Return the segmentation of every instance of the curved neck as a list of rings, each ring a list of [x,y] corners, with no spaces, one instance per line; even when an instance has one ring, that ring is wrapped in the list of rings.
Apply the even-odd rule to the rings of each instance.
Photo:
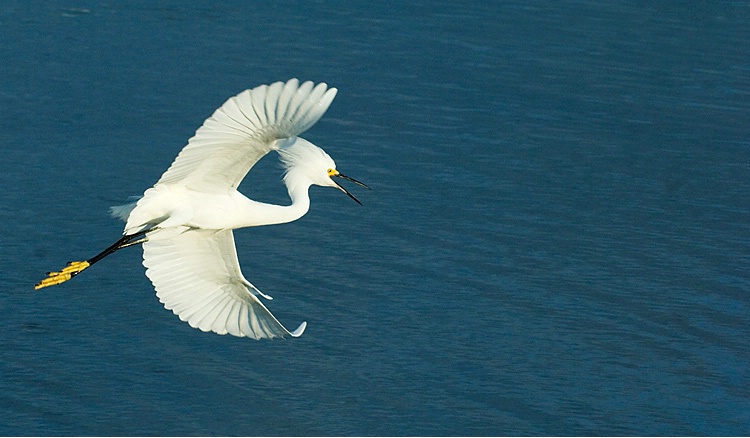
[[[311,184],[307,183],[299,183],[301,184],[289,185],[288,190],[292,203],[289,206],[281,207],[284,211],[285,215],[284,220],[276,223],[284,223],[293,221],[298,219],[305,215],[309,210],[310,206],[309,189]]]
[[[263,203],[251,200],[240,194],[241,199],[238,206],[243,212],[238,216],[242,218],[236,225],[230,228],[238,228],[267,225],[281,224],[294,221],[305,215],[308,211],[310,207],[310,201],[308,190],[311,184],[308,179],[300,178],[285,178],[285,181],[291,201],[291,205],[286,206]]]
[[[287,184],[288,191],[292,202],[288,206],[269,204],[252,201],[247,206],[247,214],[244,216],[247,221],[242,226],[252,226],[281,224],[294,221],[302,217],[309,211],[310,201],[308,190],[311,184],[303,182],[293,184]]]

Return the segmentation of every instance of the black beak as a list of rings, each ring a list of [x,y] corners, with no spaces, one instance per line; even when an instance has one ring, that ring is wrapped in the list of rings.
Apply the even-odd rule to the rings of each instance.
[[[331,176],[341,178],[347,180],[365,188],[370,189],[367,185],[352,178],[337,172],[337,173],[331,175]],[[362,204],[358,199],[342,186],[334,181],[337,187],[350,197],[352,199],[359,204],[362,205]]]

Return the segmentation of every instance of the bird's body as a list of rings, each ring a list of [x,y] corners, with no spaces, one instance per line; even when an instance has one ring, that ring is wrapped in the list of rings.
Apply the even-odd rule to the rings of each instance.
[[[131,234],[146,228],[158,226],[161,230],[151,233],[150,239],[156,238],[159,232],[174,228],[193,229],[233,229],[289,222],[297,219],[306,213],[309,208],[309,201],[306,206],[298,201],[296,205],[282,206],[257,202],[246,197],[234,188],[223,193],[207,193],[190,189],[184,186],[159,185],[148,190],[126,218],[125,234]]]
[[[336,187],[357,201],[352,195],[331,178],[339,177],[364,185],[337,172],[334,162],[322,149],[297,136],[309,128],[323,115],[335,96],[336,89],[328,89],[325,84],[300,83],[295,79],[284,83],[280,82],[246,91],[230,99],[208,118],[156,184],[135,203],[111,208],[112,214],[126,221],[123,238],[90,260],[73,263],[39,283],[38,288],[62,283],[113,252],[125,247],[142,243],[147,276],[151,280],[162,303],[190,325],[205,331],[251,337],[258,339],[301,335],[305,328],[304,322],[292,333],[282,326],[258,299],[258,295],[270,300],[242,275],[237,257],[232,229],[291,222],[303,216],[310,209],[309,186],[314,185]],[[253,201],[239,192],[237,187],[251,167],[269,151],[277,151],[286,169],[284,179],[292,204],[282,206]]]

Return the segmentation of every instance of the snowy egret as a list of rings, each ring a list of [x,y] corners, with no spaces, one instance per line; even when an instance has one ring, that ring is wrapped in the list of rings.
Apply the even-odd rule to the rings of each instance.
[[[63,283],[108,255],[128,246],[143,244],[143,264],[161,302],[182,320],[201,330],[259,339],[301,335],[306,327],[305,321],[294,331],[288,331],[259,300],[258,296],[271,300],[245,278],[240,269],[232,229],[291,222],[305,215],[310,208],[309,187],[315,185],[337,188],[359,203],[357,199],[333,178],[343,179],[369,189],[366,185],[339,172],[330,156],[320,148],[299,136],[318,121],[334,99],[337,90],[322,83],[315,85],[293,79],[247,90],[228,100],[205,121],[161,178],[134,203],[110,208],[112,215],[126,221],[123,238],[89,260],[72,262],[60,271],[48,273],[48,277],[36,284],[35,289]],[[292,202],[288,207],[252,201],[237,191],[237,187],[254,164],[272,150],[278,152],[285,168],[284,181]]]

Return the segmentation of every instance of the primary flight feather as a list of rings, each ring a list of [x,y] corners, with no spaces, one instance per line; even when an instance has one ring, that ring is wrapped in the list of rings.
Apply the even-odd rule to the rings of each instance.
[[[143,244],[143,264],[161,302],[184,321],[201,330],[259,339],[301,335],[307,324],[303,322],[295,331],[288,331],[260,301],[258,295],[270,300],[242,275],[237,256],[232,229],[290,222],[302,217],[310,208],[308,190],[311,185],[335,187],[359,203],[351,193],[332,178],[345,179],[364,187],[368,186],[338,172],[334,161],[320,148],[298,136],[317,122],[331,104],[337,91],[323,83],[316,85],[294,79],[247,90],[229,99],[206,120],[155,185],[147,190],[137,202],[111,208],[112,214],[126,221],[123,238],[89,260],[69,263],[62,271],[53,272],[36,285],[36,289],[63,283],[118,249],[138,244]],[[284,181],[292,201],[290,205],[282,206],[253,201],[238,192],[237,187],[254,164],[271,151],[277,151],[286,169]]]

